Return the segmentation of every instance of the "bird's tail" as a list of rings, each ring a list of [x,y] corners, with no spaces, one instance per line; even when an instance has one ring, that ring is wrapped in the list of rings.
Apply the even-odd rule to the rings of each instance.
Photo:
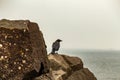
[[[51,52],[51,54],[54,54],[55,53],[55,49],[53,48]]]

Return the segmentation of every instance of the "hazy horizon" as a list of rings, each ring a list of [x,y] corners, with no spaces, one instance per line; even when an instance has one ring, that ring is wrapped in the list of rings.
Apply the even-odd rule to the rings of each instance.
[[[0,19],[8,19],[15,20],[24,19],[22,20],[28,19],[33,22],[35,22],[39,24],[40,29],[43,33],[47,47],[48,48],[50,49],[52,44],[55,40],[59,38],[63,40],[63,42],[61,44],[61,48],[64,49],[64,48],[69,49],[86,49],[105,50],[120,50],[120,1],[118,0],[0,0]]]

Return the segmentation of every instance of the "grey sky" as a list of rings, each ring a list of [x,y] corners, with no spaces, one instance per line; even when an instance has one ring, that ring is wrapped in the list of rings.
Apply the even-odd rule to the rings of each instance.
[[[30,20],[38,23],[44,35],[46,43],[49,49],[51,46],[52,42],[58,38],[62,39],[63,40],[62,44],[62,48],[70,48],[89,49],[113,49],[120,50],[120,0],[0,0],[0,19],[4,18],[11,19],[28,19]]]

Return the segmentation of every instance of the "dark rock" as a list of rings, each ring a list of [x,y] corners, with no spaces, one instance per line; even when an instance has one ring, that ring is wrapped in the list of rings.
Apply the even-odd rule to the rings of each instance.
[[[5,20],[0,20],[0,78],[3,80],[22,80],[25,75],[33,71],[34,73],[35,71],[35,76],[40,74],[45,73],[49,71],[49,68],[47,54],[45,46],[45,44],[42,33],[39,30],[39,28],[37,24],[29,21],[27,20],[15,20],[9,21],[11,20],[7,20],[3,19]],[[41,66],[42,63],[42,68]]]

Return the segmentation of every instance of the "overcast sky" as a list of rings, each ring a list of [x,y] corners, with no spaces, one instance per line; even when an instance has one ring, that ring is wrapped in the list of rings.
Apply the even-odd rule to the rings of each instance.
[[[62,39],[63,41],[61,45],[62,48],[68,48],[87,49],[102,49],[107,50],[111,49],[120,50],[120,0],[0,0],[0,19],[6,18],[7,19],[18,19],[16,20],[23,19],[28,19],[39,24],[40,28],[42,31],[44,35],[45,40],[48,47],[48,48],[52,48],[51,47],[52,42],[56,40],[58,38]]]

